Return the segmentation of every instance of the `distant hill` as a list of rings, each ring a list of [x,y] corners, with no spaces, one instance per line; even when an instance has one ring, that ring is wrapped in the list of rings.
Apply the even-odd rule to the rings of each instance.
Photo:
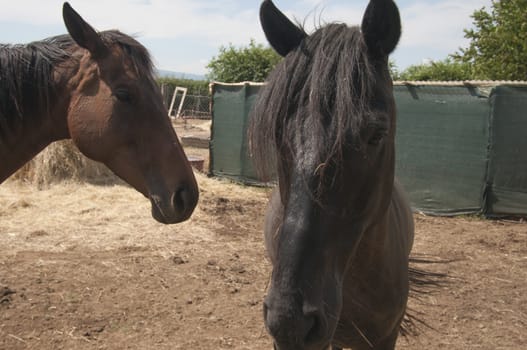
[[[207,80],[207,78],[203,75],[194,74],[188,73],[178,72],[158,69],[157,71],[156,69],[156,73],[159,77],[176,78],[182,79],[197,80]]]

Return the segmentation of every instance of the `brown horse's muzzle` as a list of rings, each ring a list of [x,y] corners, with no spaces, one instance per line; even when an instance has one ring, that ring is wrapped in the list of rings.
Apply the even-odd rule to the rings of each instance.
[[[173,224],[185,221],[190,217],[197,204],[199,195],[197,187],[192,185],[182,184],[176,190],[171,193],[167,192],[151,192],[149,196],[152,206],[152,215],[154,219],[163,224]]]

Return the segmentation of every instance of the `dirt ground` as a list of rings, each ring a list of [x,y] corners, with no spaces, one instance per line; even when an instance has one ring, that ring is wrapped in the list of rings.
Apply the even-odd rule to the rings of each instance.
[[[151,219],[149,202],[139,194],[124,185],[97,186],[88,184],[66,183],[38,189],[33,185],[17,181],[8,181],[0,187],[0,350],[29,349],[273,349],[263,325],[261,310],[270,270],[262,242],[262,222],[268,190],[241,186],[197,174],[201,190],[200,202],[191,220],[180,225],[164,226]],[[414,251],[446,262],[427,267],[450,275],[449,281],[430,295],[424,296],[424,304],[411,301],[411,305],[433,329],[423,329],[419,336],[399,340],[398,349],[527,349],[527,222],[481,220],[473,217],[437,218],[416,214],[416,240]]]

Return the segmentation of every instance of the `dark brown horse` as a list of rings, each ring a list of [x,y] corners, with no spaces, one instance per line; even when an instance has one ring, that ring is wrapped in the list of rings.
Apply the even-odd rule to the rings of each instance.
[[[86,156],[105,164],[116,174],[150,199],[152,206],[152,214],[155,219],[165,224],[181,222],[189,218],[198,201],[198,190],[193,172],[172,127],[163,104],[162,97],[153,76],[153,67],[148,51],[133,38],[115,30],[98,33],[65,2],[63,9],[63,18],[70,35],[59,36],[26,45],[0,45],[0,182],[2,182],[53,141],[70,138]]]
[[[270,75],[254,109],[250,131],[251,151],[257,163],[277,170],[279,189],[272,195],[267,214],[265,229],[266,246],[273,266],[270,288],[264,303],[265,326],[274,339],[275,348],[281,350],[341,348],[366,349],[394,349],[406,307],[409,288],[409,255],[412,247],[414,230],[412,213],[401,188],[394,179],[395,105],[388,65],[388,56],[395,48],[400,36],[400,19],[398,9],[392,0],[370,0],[360,27],[349,27],[344,24],[329,24],[308,35],[279,11],[270,0],[265,0],[261,6],[260,16],[263,29],[271,45],[284,58]]]

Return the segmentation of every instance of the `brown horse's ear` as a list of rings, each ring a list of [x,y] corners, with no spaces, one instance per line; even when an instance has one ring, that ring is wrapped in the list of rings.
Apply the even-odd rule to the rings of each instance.
[[[63,3],[63,19],[69,33],[75,42],[80,46],[88,50],[94,59],[100,58],[107,54],[108,50],[97,32],[70,6],[68,2]]]
[[[395,48],[399,40],[401,33],[401,24],[399,12],[397,7],[393,0],[370,0],[364,15],[361,27],[366,44],[371,52],[375,55],[388,56]]]
[[[275,51],[282,56],[286,56],[290,52],[299,46],[301,42],[307,35],[303,30],[294,24],[275,6],[271,0],[264,0],[260,8],[260,19],[262,27],[268,41]]]

